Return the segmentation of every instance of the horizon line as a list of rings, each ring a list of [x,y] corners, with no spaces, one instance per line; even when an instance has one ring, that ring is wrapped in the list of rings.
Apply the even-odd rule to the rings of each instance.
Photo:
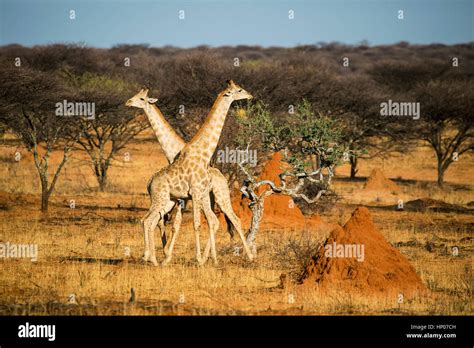
[[[401,45],[401,44],[411,46],[446,46],[469,45],[474,44],[474,40],[461,42],[451,43],[436,42],[426,43],[419,43],[402,40],[391,43],[379,44],[372,44],[366,40],[362,40],[356,43],[349,43],[338,41],[324,41],[308,44],[297,44],[292,46],[278,45],[270,45],[248,44],[243,43],[230,45],[217,45],[205,44],[205,43],[192,46],[182,46],[170,44],[155,46],[149,43],[128,43],[124,42],[114,44],[110,46],[96,46],[90,45],[82,41],[59,41],[29,45],[13,42],[0,44],[0,48],[11,46],[18,46],[28,48],[57,45],[72,46],[81,46],[85,48],[108,49],[113,49],[122,46],[141,46],[148,49],[159,48],[189,49],[204,48],[220,48],[229,47],[233,48],[242,47],[249,47],[265,49],[278,48],[284,48],[289,49],[309,46],[319,48],[323,48],[326,46],[333,45],[357,47],[366,46],[370,48]]]

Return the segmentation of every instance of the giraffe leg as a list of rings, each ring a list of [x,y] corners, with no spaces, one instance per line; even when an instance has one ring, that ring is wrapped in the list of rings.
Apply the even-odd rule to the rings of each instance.
[[[151,214],[152,212],[151,208],[150,210],[142,220],[142,224],[144,233],[144,254],[142,258],[143,261],[145,262],[149,261],[150,253],[149,249],[149,245],[148,241],[149,241],[147,229],[145,223]]]
[[[241,221],[235,213],[232,206],[230,196],[230,192],[228,188],[227,183],[215,182],[218,180],[213,180],[213,191],[215,199],[223,213],[227,216],[238,233],[243,243],[244,249],[250,261],[254,259],[255,255],[251,251],[247,243],[241,227]]]
[[[165,233],[164,223],[165,215],[173,208],[175,203],[173,201],[167,200],[164,196],[162,199],[162,204],[160,205],[161,209],[157,210],[159,214],[157,218],[150,227],[149,232],[149,240],[150,256],[150,260],[153,264],[153,265],[157,266],[158,264],[156,257],[156,251],[155,244],[154,231],[157,225],[159,225],[161,230],[161,236]]]
[[[142,221],[144,232],[145,244],[145,250],[144,261],[151,261],[155,266],[159,265],[156,259],[154,237],[154,231],[158,224],[162,222],[166,213],[174,206],[174,202],[169,200],[169,194],[165,192],[152,198],[152,204],[148,212]]]
[[[211,207],[209,194],[204,194],[202,202],[202,208],[206,217],[208,223],[210,236],[202,259],[202,265],[207,261],[209,253],[209,249],[211,249],[211,254],[215,264],[217,264],[217,260],[215,240],[215,236],[219,226],[219,221],[216,216]]]
[[[164,217],[160,220],[159,225],[160,232],[163,249],[163,252],[166,257],[167,253],[167,240],[166,233],[165,220],[164,216],[161,217]],[[164,211],[165,212],[165,216],[172,211],[175,206],[175,202],[173,201],[169,201],[166,205]]]
[[[201,204],[200,200],[197,195],[192,195],[191,193],[192,198],[193,210],[193,222],[195,234],[196,248],[196,258],[199,264],[200,262],[201,264],[201,255],[200,238],[201,212]]]
[[[251,262],[255,257],[255,256],[251,251],[248,245],[245,237],[242,231],[240,219],[237,216],[233,210],[231,205],[228,207],[224,207],[220,206],[222,211],[224,212],[224,213],[229,219],[239,235],[242,241],[244,249],[248,257]]]
[[[173,232],[172,236],[171,241],[169,244],[168,250],[167,250],[165,259],[162,263],[163,266],[167,265],[171,260],[173,251],[174,245],[179,233],[182,219],[182,214],[181,210],[182,210],[180,203],[177,207],[177,211],[173,224]]]
[[[154,251],[153,231],[158,223],[160,218],[160,208],[158,204],[152,204],[146,216],[142,219],[142,223],[144,232],[145,246],[145,250],[143,259],[145,262],[150,261],[153,263]]]
[[[142,226],[143,226],[144,236],[144,255],[142,259],[146,262],[150,260],[150,247],[149,228],[150,224],[156,217],[157,212],[158,213],[159,209],[158,205],[156,203],[152,203],[152,204],[147,213],[141,220]]]

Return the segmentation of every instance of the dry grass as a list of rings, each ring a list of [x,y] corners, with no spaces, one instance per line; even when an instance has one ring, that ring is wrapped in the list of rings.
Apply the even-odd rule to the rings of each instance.
[[[0,146],[0,193],[0,242],[39,244],[39,258],[37,262],[21,259],[1,259],[0,294],[0,314],[122,314],[141,315],[198,314],[203,315],[226,314],[264,315],[351,314],[472,314],[472,258],[473,254],[472,231],[474,220],[472,212],[450,213],[396,211],[372,203],[370,208],[376,224],[389,242],[398,247],[414,266],[424,282],[432,292],[432,296],[398,304],[396,297],[383,300],[335,291],[329,295],[323,295],[316,289],[304,289],[290,281],[281,282],[280,275],[296,273],[300,265],[324,238],[324,233],[311,231],[291,232],[282,230],[261,232],[258,238],[260,248],[257,262],[251,264],[243,257],[234,255],[232,246],[239,241],[230,241],[224,231],[220,231],[218,240],[219,266],[198,267],[194,260],[194,240],[189,212],[185,212],[183,229],[176,247],[172,265],[157,268],[139,263],[143,245],[140,219],[149,205],[145,185],[153,172],[166,163],[155,142],[139,142],[128,147],[131,162],[119,162],[111,169],[109,193],[96,193],[97,185],[85,157],[80,153],[69,163],[53,197],[48,215],[39,214],[38,180],[30,157],[23,149],[21,162],[12,161],[16,147]],[[469,174],[474,169],[472,157],[466,157],[447,171],[448,191],[438,191],[434,185],[435,175],[434,162],[424,148],[403,158],[384,160],[383,168],[390,178],[402,177],[398,182],[409,197],[429,197],[461,205],[474,200]],[[356,204],[347,197],[322,217],[328,222],[345,222]],[[338,181],[335,188],[346,197],[353,196],[364,182]],[[381,165],[380,161],[361,162],[361,175],[368,175],[371,169]],[[70,294],[75,295],[78,304],[67,304]],[[459,257],[452,256],[452,246],[459,247]],[[135,290],[135,302],[129,303],[131,288]],[[125,258],[125,247],[131,248],[131,258]],[[338,170],[338,175],[347,175],[347,167]],[[76,209],[69,208],[70,199],[75,201]],[[398,163],[406,163],[409,167],[399,168]],[[76,262],[73,258],[86,260],[90,262]]]

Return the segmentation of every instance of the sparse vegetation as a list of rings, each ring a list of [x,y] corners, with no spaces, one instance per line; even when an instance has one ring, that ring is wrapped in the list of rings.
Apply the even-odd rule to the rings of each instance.
[[[0,47],[0,106],[0,242],[38,244],[38,262],[22,259],[1,259],[0,314],[164,315],[255,314],[383,314],[472,315],[472,238],[474,187],[470,180],[474,166],[472,136],[473,44],[415,46],[403,43],[391,46],[357,47],[334,44],[288,48],[233,47],[153,48],[143,45],[119,45],[109,50],[70,45],[55,45],[27,48],[16,45]],[[188,141],[208,112],[217,93],[231,77],[254,95],[254,104],[237,103],[224,128],[218,147],[258,148],[259,165],[273,151],[288,149],[290,165],[304,171],[337,162],[332,188],[338,198],[319,211],[322,219],[321,228],[296,231],[289,228],[260,230],[258,262],[247,263],[221,229],[217,238],[220,266],[197,267],[194,261],[194,237],[189,209],[184,212],[181,236],[175,250],[176,259],[167,267],[153,268],[139,263],[143,248],[140,221],[149,205],[145,183],[154,172],[167,164],[151,131],[141,129],[148,124],[122,105],[142,86],[147,85],[170,123]],[[302,288],[293,282],[336,223],[344,223],[358,204],[367,205],[381,234],[408,259],[432,294],[400,305],[393,297],[383,300],[335,291],[325,297],[316,289]],[[54,104],[64,99],[97,102],[95,121],[55,117]],[[380,102],[388,99],[421,102],[421,120],[379,117]],[[361,194],[364,180],[374,168],[379,168],[401,188],[399,193]],[[233,181],[243,182],[236,165],[218,164]],[[314,151],[322,142],[326,151],[331,141],[338,145],[331,153]],[[455,53],[462,64],[452,70],[447,58]],[[321,187],[304,186],[304,192],[313,197]],[[340,63],[342,56],[351,56],[351,65],[345,69]],[[21,57],[22,68],[12,66],[15,57]],[[129,57],[133,66],[124,68],[123,57]],[[233,57],[240,57],[240,67],[233,67]],[[112,160],[128,154],[130,161]],[[67,301],[73,293],[78,303]],[[401,198],[405,208],[396,208]],[[37,211],[40,205],[48,214]]]
[[[233,248],[223,253],[231,244],[224,230],[219,231],[217,238],[220,266],[197,267],[194,261],[194,237],[190,211],[185,211],[180,242],[176,245],[175,260],[166,268],[156,268],[138,263],[143,247],[139,221],[149,205],[143,180],[166,163],[164,156],[156,150],[155,141],[145,141],[150,135],[144,134],[127,146],[133,161],[111,167],[109,175],[115,187],[103,194],[91,190],[97,182],[90,172],[86,153],[77,153],[78,160],[68,162],[61,180],[57,183],[57,193],[51,199],[49,217],[45,218],[35,209],[40,197],[31,194],[39,191],[30,177],[36,170],[27,151],[20,162],[4,160],[14,156],[14,148],[2,144],[0,151],[2,160],[0,190],[0,201],[8,204],[8,209],[0,209],[0,238],[2,242],[35,243],[39,245],[39,258],[37,263],[26,260],[0,259],[3,269],[0,290],[0,311],[5,314],[69,314],[98,315],[233,314],[346,314],[350,311],[354,314],[472,314],[472,291],[465,284],[472,276],[471,261],[473,253],[471,234],[472,212],[399,211],[370,203],[375,223],[388,241],[395,246],[407,257],[423,280],[433,291],[433,297],[422,298],[400,306],[394,301],[382,301],[344,293],[322,296],[316,292],[302,291],[291,280],[311,251],[324,239],[331,227],[318,231],[265,230],[260,233],[258,262],[251,264],[235,254]],[[464,203],[473,200],[473,187],[462,183],[474,166],[472,159],[463,166],[456,162],[447,174],[447,190],[436,192],[436,174],[425,163],[432,163],[429,149],[420,148],[414,153],[385,162],[385,171],[395,177],[400,176],[407,179],[397,183],[418,197],[433,196],[444,201]],[[323,221],[345,223],[357,202],[356,192],[359,182],[346,182],[351,167],[347,164],[340,168],[333,187],[342,198],[333,209],[322,214]],[[381,166],[382,160],[361,160],[360,177],[366,177],[374,167]],[[458,258],[446,253],[444,246],[460,246]],[[424,246],[434,235],[445,240],[436,242],[431,252]],[[136,291],[136,304],[128,304],[131,287]],[[78,305],[68,304],[69,294],[76,294]],[[50,159],[55,165],[60,159],[60,153],[54,153]],[[288,273],[288,281],[282,289],[280,277]],[[126,262],[125,247],[130,247],[131,258]],[[288,294],[295,295],[295,303],[288,304]],[[70,209],[69,199],[76,199],[75,209]],[[19,192],[8,194],[12,187],[20,187]],[[178,302],[183,293],[186,303]],[[399,162],[408,163],[402,168],[398,167]]]

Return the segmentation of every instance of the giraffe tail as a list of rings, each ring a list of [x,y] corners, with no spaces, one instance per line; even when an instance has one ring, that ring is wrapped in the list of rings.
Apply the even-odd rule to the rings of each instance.
[[[234,228],[232,223],[228,216],[221,210],[221,212],[224,216],[227,226],[227,231],[232,239],[234,236],[234,232],[235,228]],[[210,195],[211,207],[214,212],[215,210],[215,206],[216,204],[214,191],[213,193],[211,190]]]
[[[234,230],[235,230],[231,221],[225,213],[224,215],[226,222],[227,226],[227,230],[232,240],[234,236]]]

